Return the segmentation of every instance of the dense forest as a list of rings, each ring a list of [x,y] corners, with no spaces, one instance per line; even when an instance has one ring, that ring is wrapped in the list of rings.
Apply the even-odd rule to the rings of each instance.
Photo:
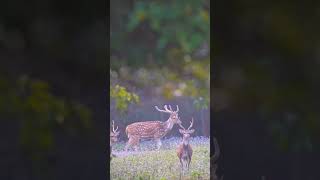
[[[111,100],[110,115],[111,119],[116,121],[124,132],[125,126],[131,122],[146,120],[160,120],[164,121],[166,117],[158,116],[158,112],[154,109],[154,105],[163,106],[164,104],[179,105],[181,119],[182,118],[187,124],[193,116],[196,120],[197,135],[210,136],[210,118],[209,114],[210,92],[210,13],[209,1],[196,1],[156,2],[140,1],[132,4],[131,1],[111,1],[110,31],[110,94]],[[120,136],[125,139],[125,133]]]

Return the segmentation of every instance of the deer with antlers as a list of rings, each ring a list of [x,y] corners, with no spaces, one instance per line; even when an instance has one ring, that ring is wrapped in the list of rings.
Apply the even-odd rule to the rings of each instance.
[[[140,139],[152,139],[156,140],[157,144],[157,150],[159,150],[162,144],[161,142],[161,138],[163,137],[173,128],[174,124],[181,124],[181,122],[178,116],[178,113],[179,109],[178,104],[176,111],[172,110],[171,106],[164,105],[164,110],[159,109],[156,105],[155,107],[157,111],[166,113],[170,114],[168,120],[164,122],[160,121],[149,121],[139,122],[133,123],[127,126],[125,131],[129,139],[125,147],[125,151],[127,151],[129,147],[133,146],[137,152],[138,146]]]
[[[118,130],[118,125],[116,129],[114,127],[114,121],[112,121],[112,132],[110,132],[110,154],[111,156],[115,156],[115,155],[111,153],[113,144],[117,142],[118,141],[118,137],[120,132],[116,130]]]
[[[182,174],[186,168],[187,169],[189,170],[189,166],[192,158],[192,155],[193,151],[191,146],[189,143],[190,136],[195,130],[189,128],[192,128],[193,124],[193,117],[191,123],[190,121],[190,126],[186,130],[180,123],[179,126],[183,129],[179,129],[179,131],[183,136],[182,143],[178,146],[177,151],[177,155],[180,161],[181,168]]]

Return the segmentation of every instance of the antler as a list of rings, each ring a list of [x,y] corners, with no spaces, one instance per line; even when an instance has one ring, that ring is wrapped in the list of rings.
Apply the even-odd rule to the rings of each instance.
[[[173,111],[171,107],[171,105],[169,105],[169,107],[170,111],[175,112],[177,113],[179,110],[179,108],[177,104],[176,107],[177,107],[176,111]]]
[[[182,125],[182,123],[177,124],[182,128],[184,129],[182,130],[186,130]],[[180,119],[180,118],[179,117],[179,119]]]
[[[166,110],[163,110],[159,109],[156,105],[155,107],[158,111],[168,113],[172,113],[172,111],[170,111],[167,107],[167,105],[164,105],[164,109]]]
[[[194,120],[192,117],[192,120],[190,122],[190,127],[189,125],[188,129],[186,129],[181,125],[183,124],[177,124],[182,128],[184,128],[182,129],[186,131],[184,132],[189,132],[190,130],[190,128],[192,128]]]
[[[164,105],[164,110],[159,109],[156,105],[155,107],[156,109],[161,112],[170,113],[176,112],[176,114],[179,110],[179,108],[177,104],[176,107],[177,107],[176,111],[173,111],[171,105],[169,105],[167,107],[167,105]],[[169,109],[168,108],[168,107],[169,106]]]
[[[193,123],[194,119],[192,117],[192,121],[189,122],[191,123],[187,130],[191,130],[190,129],[193,125]]]
[[[114,121],[112,121],[112,125],[113,131],[115,134],[118,129],[118,125],[116,129],[114,129]]]
[[[166,111],[171,113],[172,111],[170,109],[168,109],[167,105],[164,106],[164,108]],[[170,105],[169,105],[170,106]],[[171,108],[171,107],[170,107]]]

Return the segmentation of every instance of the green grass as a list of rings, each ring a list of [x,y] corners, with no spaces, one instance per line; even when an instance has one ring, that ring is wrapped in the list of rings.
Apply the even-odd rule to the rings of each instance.
[[[176,149],[174,148],[168,150],[152,151],[147,151],[137,155],[130,155],[123,157],[119,157],[113,158],[110,164],[110,169],[111,179],[118,180],[138,180],[143,179],[166,180],[179,179],[180,175],[180,163],[176,153]],[[185,173],[182,179],[209,179],[210,173],[210,145],[201,144],[203,145],[193,145],[193,154],[189,172]]]

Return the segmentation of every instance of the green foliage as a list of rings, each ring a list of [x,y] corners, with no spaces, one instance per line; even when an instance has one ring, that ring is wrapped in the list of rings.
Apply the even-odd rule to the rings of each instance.
[[[90,109],[86,106],[82,104],[78,103],[72,103],[71,109],[76,116],[77,117],[79,118],[80,122],[81,123],[83,127],[87,129],[91,127],[91,122],[92,114]]]
[[[26,76],[22,76],[16,82],[8,83],[4,77],[0,77],[0,106],[6,108],[0,110],[4,112],[1,114],[2,118],[19,120],[21,124],[20,129],[20,146],[25,150],[35,163],[35,167],[45,167],[47,162],[45,161],[46,154],[55,148],[54,140],[54,132],[57,127],[62,127],[66,126],[66,122],[69,122],[74,126],[79,124],[84,127],[90,127],[91,113],[89,108],[83,105],[76,103],[71,103],[61,98],[54,96],[50,91],[48,83],[38,80],[33,80]],[[72,123],[71,119],[76,118],[79,122]]]
[[[141,175],[138,175],[138,177],[134,179],[141,180],[150,180],[151,179],[151,175],[149,173],[145,172],[146,173],[141,173]]]
[[[172,71],[168,68],[141,68],[137,70],[133,68],[129,67],[122,67],[118,72],[114,70],[110,72],[111,80],[116,82],[120,81],[124,84],[130,82],[130,85],[134,85],[147,91],[151,91],[156,92],[158,88],[160,95],[167,99],[171,99],[182,96],[188,97],[192,97],[196,99],[202,98],[204,101],[194,102],[197,104],[202,103],[201,107],[207,108],[209,104],[210,94],[209,92],[210,88],[210,82],[209,77],[210,71],[208,67],[208,61],[203,62],[199,62],[190,60],[190,61],[180,65],[181,71]],[[117,101],[117,109],[119,110],[126,109],[129,102],[130,96],[123,88],[117,87],[111,87],[110,92],[110,96]],[[195,69],[202,71],[202,77],[198,77],[194,75]],[[199,68],[194,68],[193,65],[197,66]]]
[[[193,171],[191,174],[192,179],[201,179],[201,173],[197,172],[198,171]]]
[[[190,0],[182,1],[153,1],[143,0],[141,1],[134,2],[133,6],[129,6],[127,1],[117,4],[114,3],[114,8],[122,9],[111,13],[111,52],[115,51],[126,55],[126,63],[129,65],[138,67],[148,59],[151,53],[153,61],[163,65],[171,62],[165,57],[172,47],[178,48],[183,54],[191,54],[205,42],[209,43],[210,33],[209,0],[204,0],[194,1]],[[180,61],[183,59],[175,59],[175,61]],[[145,37],[143,38],[134,38],[136,37]]]
[[[138,27],[143,22],[148,22],[150,26],[152,31],[159,33],[159,36],[157,40],[157,51],[160,52],[159,54],[163,53],[164,48],[169,44],[175,44],[179,46],[186,53],[190,53],[200,46],[200,44],[204,41],[209,39],[209,13],[204,7],[205,1],[194,1],[188,0],[186,1],[174,1],[170,2],[166,1],[165,2],[161,1],[140,1],[135,4],[133,11],[130,15],[128,26],[128,30],[131,31]]]
[[[110,97],[114,99],[116,102],[116,107],[120,112],[124,112],[127,111],[128,105],[131,103],[139,103],[140,101],[140,99],[138,95],[134,93],[128,92],[125,87],[118,85],[114,85],[116,86],[110,86]]]
[[[34,141],[38,142],[40,146],[48,150],[52,147],[53,139],[53,132],[55,125],[63,125],[66,120],[75,117],[79,118],[80,122],[84,127],[88,127],[90,123],[89,122],[91,118],[90,110],[87,107],[77,103],[68,104],[66,101],[60,98],[56,97],[49,92],[49,88],[48,84],[42,81],[26,79],[25,77],[20,80],[20,92],[24,93],[20,100],[23,107],[20,118],[25,120],[22,122],[25,124],[22,128],[22,143],[27,146],[32,145]]]
[[[207,97],[206,99],[202,97],[198,97],[200,98],[195,99],[193,103],[195,104],[193,105],[197,108],[195,109],[208,109],[209,101],[209,100]]]
[[[202,97],[207,105],[202,106],[208,106],[209,101],[210,79],[210,59],[208,53],[204,59],[198,59],[191,54],[205,43],[209,44],[210,32],[209,1],[205,0],[195,1],[191,0],[183,1],[153,1],[143,0],[135,2],[129,6],[123,1],[111,4],[119,10],[111,12],[111,64],[112,74],[110,74],[111,80],[118,84],[120,81],[123,86],[133,86],[151,92],[160,92],[155,96],[161,96],[167,99],[171,99],[183,96],[197,99]],[[116,93],[112,93],[113,98],[116,102],[117,109],[123,112],[127,109],[129,102],[127,98],[125,91],[122,96]],[[114,86],[110,91],[118,91]]]

